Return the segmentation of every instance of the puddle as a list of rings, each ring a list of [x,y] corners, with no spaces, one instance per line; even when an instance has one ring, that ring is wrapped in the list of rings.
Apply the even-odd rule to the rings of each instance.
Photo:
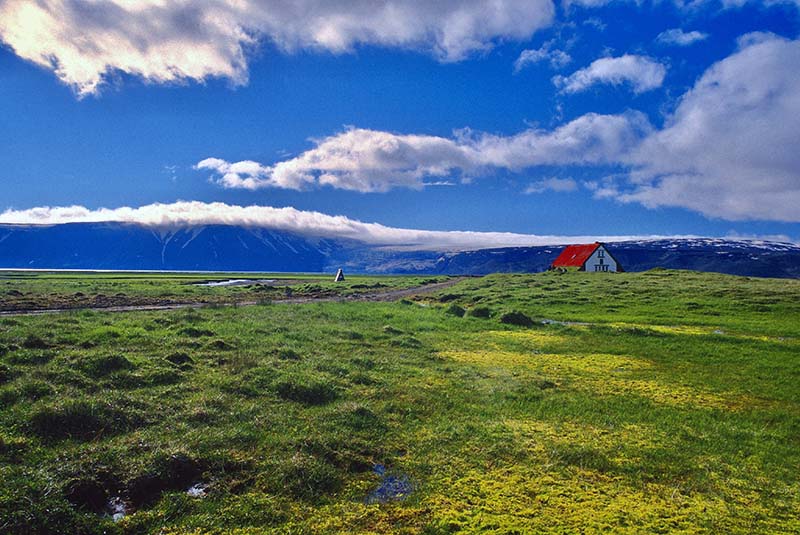
[[[216,287],[243,286],[259,284],[272,284],[278,281],[274,279],[231,279],[229,280],[215,281],[196,283],[197,286]]]
[[[413,486],[409,478],[405,475],[387,475],[385,466],[378,464],[373,467],[373,472],[382,478],[378,486],[368,494],[365,501],[369,504],[380,503],[385,503],[390,501],[401,500],[408,496],[413,490]]]
[[[208,485],[204,483],[196,483],[187,489],[187,495],[194,498],[204,498],[207,494]]]
[[[114,522],[118,522],[126,516],[127,512],[127,507],[124,501],[119,497],[114,497],[109,500],[107,506],[107,510],[108,514]]]

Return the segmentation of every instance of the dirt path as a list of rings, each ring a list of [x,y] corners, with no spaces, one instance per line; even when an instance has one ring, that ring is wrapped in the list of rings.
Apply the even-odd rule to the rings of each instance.
[[[439,283],[435,283],[409,288],[380,292],[359,294],[346,296],[322,297],[303,297],[279,299],[273,300],[273,304],[297,304],[335,302],[387,302],[413,296],[431,293],[452,286],[465,279],[465,277],[458,277]],[[197,302],[151,305],[131,305],[99,307],[65,308],[0,311],[0,317],[11,316],[27,316],[82,311],[86,310],[108,312],[147,311],[190,309],[224,306],[252,306],[260,303],[258,301],[246,301],[242,302],[214,303]]]

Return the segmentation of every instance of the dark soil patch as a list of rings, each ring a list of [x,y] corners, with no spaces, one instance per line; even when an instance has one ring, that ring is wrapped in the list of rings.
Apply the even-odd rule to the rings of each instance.
[[[208,469],[208,463],[179,453],[165,458],[157,459],[152,469],[148,472],[132,479],[127,486],[127,495],[132,505],[137,508],[148,507],[157,502],[163,492],[173,490],[184,490],[199,480],[204,471]]]
[[[87,510],[96,514],[104,513],[109,499],[109,495],[104,485],[98,481],[93,479],[80,479],[74,481],[69,484],[65,492],[66,499],[75,507],[82,510]]]

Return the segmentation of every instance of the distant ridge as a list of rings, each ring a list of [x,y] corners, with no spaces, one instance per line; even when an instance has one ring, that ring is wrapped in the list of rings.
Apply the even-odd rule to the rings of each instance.
[[[545,270],[561,250],[560,246],[514,247],[455,252],[399,250],[367,244],[357,240],[325,238],[260,228],[219,225],[192,226],[163,230],[127,223],[70,223],[55,225],[0,225],[0,268],[59,269],[249,271],[333,272],[340,267],[349,273],[466,274],[477,275],[495,272],[536,272]],[[747,276],[792,278],[800,277],[800,246],[788,243],[727,239],[693,238],[629,241],[607,245],[627,271],[641,271],[657,267],[717,272]]]

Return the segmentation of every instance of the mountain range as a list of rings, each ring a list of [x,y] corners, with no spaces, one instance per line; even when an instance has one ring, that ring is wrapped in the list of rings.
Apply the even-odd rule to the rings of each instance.
[[[507,247],[460,251],[402,250],[394,247],[369,244],[358,240],[311,236],[271,229],[218,225],[193,226],[165,229],[126,223],[73,223],[54,225],[0,225],[0,268],[49,269],[160,270],[293,272],[333,272],[340,267],[348,273],[457,274],[477,275],[495,272],[536,272],[545,270],[561,250],[561,246]],[[626,271],[641,271],[657,267],[717,272],[747,276],[793,278],[800,277],[800,246],[790,243],[734,239],[704,238],[684,238],[615,242],[606,245]]]

